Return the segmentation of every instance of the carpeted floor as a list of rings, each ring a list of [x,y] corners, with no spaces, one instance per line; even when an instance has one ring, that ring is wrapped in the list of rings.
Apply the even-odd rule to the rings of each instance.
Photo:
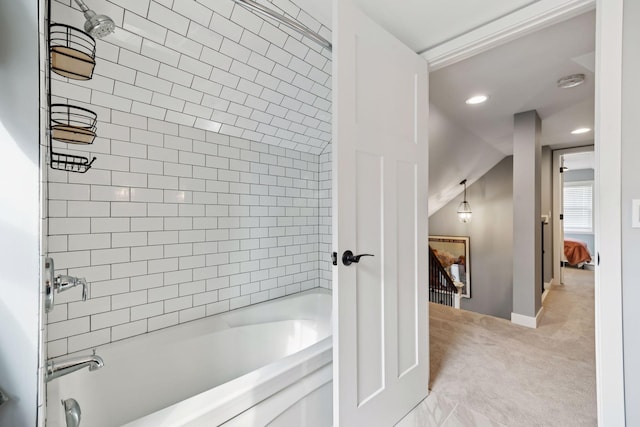
[[[596,418],[593,271],[566,269],[565,286],[554,286],[544,302],[545,312],[539,327],[534,329],[517,326],[506,320],[430,304],[431,389],[443,405],[451,406],[451,414],[466,412],[475,414],[487,421],[486,425],[525,426],[597,426]],[[480,425],[474,421],[463,421],[452,423],[450,419],[446,425]],[[444,416],[438,425],[446,420]]]

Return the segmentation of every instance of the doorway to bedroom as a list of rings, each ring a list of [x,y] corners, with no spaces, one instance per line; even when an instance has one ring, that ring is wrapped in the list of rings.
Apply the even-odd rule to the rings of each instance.
[[[559,167],[554,167],[557,195],[554,200],[557,204],[554,211],[558,212],[556,224],[558,230],[555,241],[555,246],[557,254],[554,264],[559,266],[559,274],[554,274],[556,283],[566,284],[568,269],[586,271],[582,275],[587,280],[592,281],[597,259],[595,244],[597,230],[595,218],[596,212],[594,203],[595,159],[593,145],[554,152],[554,163]]]

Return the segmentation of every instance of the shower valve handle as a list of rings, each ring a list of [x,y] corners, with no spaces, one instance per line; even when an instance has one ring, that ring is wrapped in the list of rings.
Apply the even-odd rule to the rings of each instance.
[[[361,257],[366,256],[375,256],[372,254],[364,254],[354,255],[352,251],[348,250],[344,252],[342,257],[342,261],[345,266],[349,266],[353,263],[359,263]]]

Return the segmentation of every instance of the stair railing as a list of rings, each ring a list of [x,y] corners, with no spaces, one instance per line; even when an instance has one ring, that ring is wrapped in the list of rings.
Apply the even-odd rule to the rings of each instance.
[[[455,302],[455,295],[459,292],[453,281],[443,266],[431,247],[429,247],[429,301],[436,303],[453,307]]]

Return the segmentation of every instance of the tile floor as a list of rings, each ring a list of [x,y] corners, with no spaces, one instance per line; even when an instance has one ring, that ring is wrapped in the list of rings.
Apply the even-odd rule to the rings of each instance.
[[[503,427],[503,425],[490,419],[484,415],[465,406],[438,395],[437,393],[432,391],[429,396],[399,423],[395,427],[465,427],[469,426],[478,427]]]

